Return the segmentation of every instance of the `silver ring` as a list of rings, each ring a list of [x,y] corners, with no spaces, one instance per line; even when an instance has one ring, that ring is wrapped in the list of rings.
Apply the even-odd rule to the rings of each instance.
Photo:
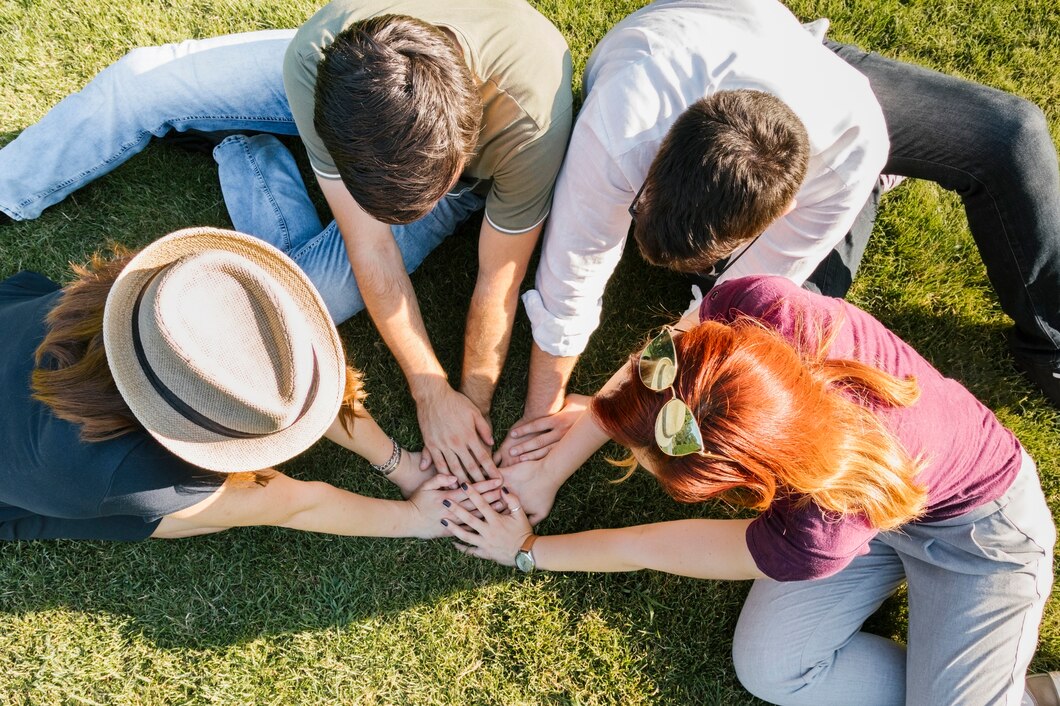
[[[510,513],[514,514],[515,513],[521,511],[521,506],[515,506],[517,507],[509,508]]]

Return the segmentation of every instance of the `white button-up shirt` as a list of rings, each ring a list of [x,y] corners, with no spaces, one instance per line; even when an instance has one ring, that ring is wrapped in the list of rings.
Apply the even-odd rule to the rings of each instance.
[[[845,235],[870,194],[888,155],[889,143],[882,111],[866,79],[810,34],[786,8],[773,0],[661,0],[625,18],[604,37],[589,60],[583,81],[585,97],[558,181],[536,278],[536,287],[522,296],[537,345],[544,351],[557,356],[580,355],[599,322],[603,291],[620,258],[630,224],[628,207],[642,184],[663,138],[677,117],[694,102],[719,90],[752,89],[769,92],[784,101],[800,118],[808,131],[811,155],[806,179],[796,197],[797,208],[772,224],[720,280],[755,274],[779,274],[801,284]]]

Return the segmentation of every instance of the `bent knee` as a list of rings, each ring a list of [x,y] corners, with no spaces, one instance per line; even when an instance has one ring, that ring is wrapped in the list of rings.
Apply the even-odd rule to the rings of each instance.
[[[1055,160],[1055,149],[1050,135],[1048,121],[1039,106],[1027,99],[1015,95],[996,91],[989,105],[989,110],[977,120],[982,140],[987,143],[996,160],[1004,160],[1016,166],[1035,162],[1044,157]],[[994,168],[1005,168],[1001,163]]]
[[[798,656],[786,651],[784,641],[771,639],[766,635],[742,631],[738,627],[733,642],[732,654],[734,669],[740,683],[748,692],[760,699],[775,704],[791,703],[796,692],[806,686],[805,675],[797,668]]]

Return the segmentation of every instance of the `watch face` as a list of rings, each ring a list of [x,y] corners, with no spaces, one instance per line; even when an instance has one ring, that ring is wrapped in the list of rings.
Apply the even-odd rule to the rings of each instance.
[[[515,564],[518,569],[524,573],[528,573],[534,570],[535,566],[535,562],[530,552],[520,550],[515,557]]]

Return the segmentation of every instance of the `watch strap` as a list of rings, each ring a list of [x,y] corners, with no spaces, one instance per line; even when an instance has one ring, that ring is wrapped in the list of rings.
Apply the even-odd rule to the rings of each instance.
[[[538,535],[531,533],[524,541],[519,551],[523,552],[532,553],[532,549],[533,545],[539,537]]]

